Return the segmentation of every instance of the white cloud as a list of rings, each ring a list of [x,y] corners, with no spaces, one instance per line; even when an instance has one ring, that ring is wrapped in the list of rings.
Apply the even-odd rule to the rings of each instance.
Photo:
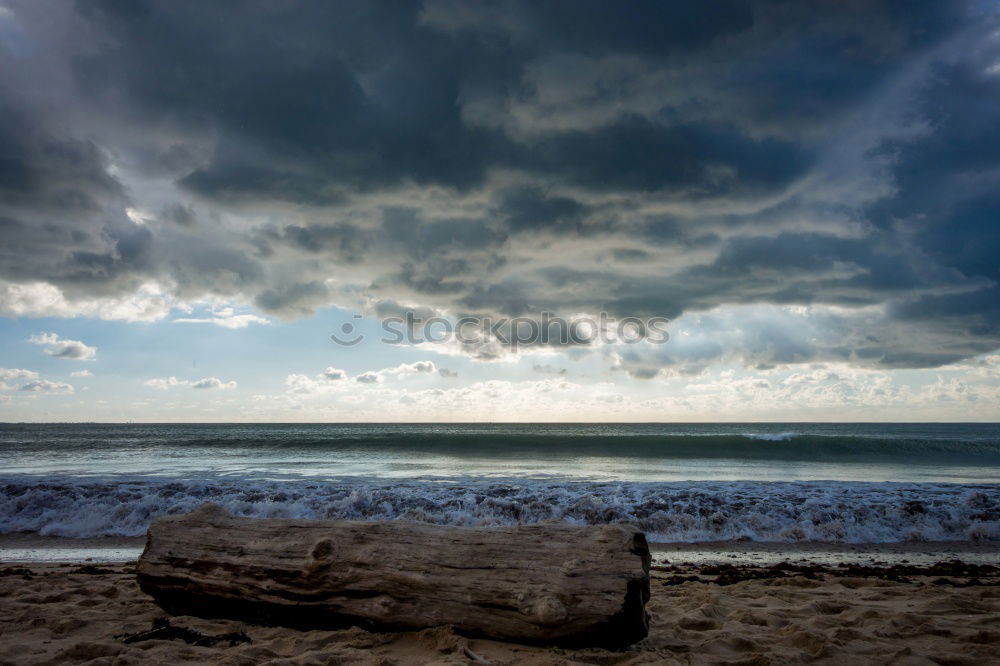
[[[138,225],[146,225],[150,223],[154,217],[153,215],[145,211],[130,207],[125,208],[126,217],[134,223]]]
[[[237,388],[237,383],[234,381],[225,382],[215,377],[208,377],[191,383],[191,387],[195,389],[216,389],[225,390]]]
[[[180,318],[172,320],[173,323],[200,324],[210,324],[231,329],[240,329],[245,328],[251,324],[260,324],[264,325],[272,323],[269,319],[257,315],[249,314],[236,314],[232,308],[225,308],[212,312],[210,317],[198,318]]]
[[[145,386],[157,389],[164,390],[174,386],[182,385],[187,382],[181,382],[175,377],[171,376],[166,378],[155,378],[144,381]]]
[[[21,386],[19,390],[27,392],[62,394],[69,394],[74,392],[73,386],[67,383],[57,382],[41,379],[37,379]]]
[[[59,287],[43,282],[20,283],[0,282],[0,316],[17,317],[58,317],[71,318],[78,317],[133,322],[152,322],[166,319],[173,309],[188,312],[194,310],[192,305],[179,300],[160,284],[154,281],[143,284],[133,293],[119,297],[96,297],[70,300]],[[212,311],[208,317],[185,317],[171,320],[175,323],[210,324],[233,329],[244,328],[252,324],[270,324],[272,320],[253,314],[236,314],[232,307],[225,307]]]
[[[311,378],[302,374],[289,374],[286,378],[285,383],[291,393],[303,394],[320,393],[336,389],[349,375],[343,370],[331,367],[327,367],[324,371]]]
[[[79,371],[75,371],[70,373],[70,377],[91,377],[94,375],[88,370],[81,370]]]
[[[0,368],[0,381],[28,379],[37,379],[39,375],[37,372],[25,369],[9,368]]]
[[[345,388],[343,382],[348,379],[348,373],[340,369],[329,367],[314,377],[296,373],[287,375],[285,381],[289,393],[304,395],[341,391]],[[355,382],[363,384],[380,384],[390,377],[400,378],[416,375],[433,375],[439,371],[432,361],[418,361],[376,371],[367,371],[352,377]],[[450,371],[444,371],[441,376],[452,377],[458,374]]]
[[[18,391],[29,393],[62,394],[74,394],[74,387],[70,384],[64,382],[52,381],[41,378],[37,372],[25,369],[11,368],[0,368],[0,391],[13,391],[15,387],[5,382],[25,382],[17,387]],[[3,402],[9,401],[9,397],[4,397]]]
[[[38,373],[27,369],[5,368],[0,368],[0,391],[4,391],[11,390],[13,387],[7,384],[6,381],[27,380],[38,379]]]
[[[46,346],[45,353],[56,358],[71,360],[93,360],[96,356],[97,348],[79,341],[60,338],[56,333],[40,333],[30,337],[28,341],[33,344]]]
[[[285,383],[291,392],[305,394],[312,393],[316,391],[320,383],[302,374],[289,374],[286,378]]]
[[[143,285],[134,293],[117,298],[90,298],[69,300],[59,288],[44,282],[20,284],[0,282],[0,315],[11,317],[85,317],[108,320],[137,321],[156,321],[166,318],[174,304],[174,298],[168,295],[158,283],[150,282]]]
[[[376,371],[367,371],[355,376],[354,381],[365,384],[378,384],[383,382],[386,378],[393,377],[400,379],[410,376],[419,375],[431,375],[437,372],[437,368],[432,361],[417,361],[413,363],[406,363],[390,368],[386,368]]]
[[[419,361],[409,364],[402,364],[393,368],[390,368],[379,371],[380,374],[401,377],[418,374],[427,374],[436,372],[436,365],[431,361]]]
[[[198,380],[179,380],[172,375],[171,377],[150,379],[144,382],[145,386],[161,390],[165,390],[175,387],[190,387],[196,389],[214,389],[225,390],[237,388],[238,384],[234,381],[225,382],[215,377],[209,377]]]

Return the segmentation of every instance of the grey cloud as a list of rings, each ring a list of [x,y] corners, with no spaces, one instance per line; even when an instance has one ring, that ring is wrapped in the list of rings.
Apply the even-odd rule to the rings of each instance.
[[[691,370],[734,354],[753,367],[837,358],[863,365],[926,367],[1000,347],[997,250],[1000,78],[990,71],[1000,57],[987,35],[997,27],[996,15],[964,2],[830,4],[743,2],[722,3],[638,2],[625,11],[613,3],[424,3],[345,2],[233,6],[228,12],[206,3],[88,2],[65,9],[68,31],[57,34],[33,3],[14,4],[18,48],[0,53],[0,278],[17,283],[47,281],[71,299],[128,295],[149,279],[167,285],[178,298],[222,297],[251,303],[282,318],[304,317],[331,303],[369,302],[382,317],[408,303],[424,313],[520,315],[606,310],[618,316],[677,316],[738,304],[827,305],[884,311],[870,341],[863,316],[842,318],[842,340],[809,344],[777,320],[749,335],[634,359],[632,373],[643,377],[662,367]],[[473,345],[469,354],[488,360],[502,353],[492,346]],[[154,211],[147,222],[130,221],[125,207]],[[905,112],[868,115],[873,105],[905,106]],[[829,164],[849,144],[858,156]]]
[[[710,313],[685,315],[670,325],[670,341],[660,345],[617,346],[612,350],[617,366],[636,378],[652,378],[661,370],[682,375],[698,374],[713,364],[738,362],[748,368],[763,370],[798,364],[836,362],[871,368],[929,368],[950,364],[994,348],[951,330],[936,326],[901,329],[893,314],[876,311],[836,311],[820,307],[794,313],[774,306],[729,306]]]
[[[326,380],[331,381],[336,381],[343,380],[347,378],[347,373],[342,370],[330,367],[329,367],[322,373],[322,377]]]
[[[284,317],[294,317],[312,314],[315,308],[328,302],[329,292],[326,286],[316,280],[311,282],[286,284],[260,292],[255,299],[255,304],[263,310]]]
[[[162,212],[161,217],[183,227],[193,227],[197,222],[197,215],[191,206],[179,203],[175,203],[166,207]]]
[[[132,225],[121,212],[108,215],[109,208],[124,203],[122,186],[108,172],[105,157],[96,145],[49,127],[49,116],[13,107],[9,91],[0,86],[0,141],[4,146],[4,154],[0,161],[0,231],[4,240],[0,247],[0,277],[13,280],[43,279],[68,288],[95,286],[114,281],[141,261],[144,237],[131,229]]]
[[[397,207],[390,207],[382,211],[383,219],[380,231],[397,244],[399,251],[410,255],[416,259],[426,259],[430,257],[439,257],[453,251],[468,252],[501,245],[506,239],[506,235],[486,219],[451,218],[425,220],[418,209]]]
[[[380,376],[374,372],[370,371],[361,374],[355,377],[355,381],[365,384],[370,384],[379,383],[381,380]]]
[[[54,333],[41,333],[28,338],[30,343],[44,346],[46,354],[53,357],[68,360],[93,360],[97,353],[97,348],[76,340],[65,339]]]
[[[660,373],[661,369],[658,367],[634,366],[629,369],[629,375],[638,379],[653,379]]]
[[[373,240],[360,229],[347,223],[340,224],[307,226],[288,225],[278,232],[269,232],[270,237],[304,251],[314,253],[335,254],[348,260],[359,261]]]
[[[100,211],[105,200],[119,197],[122,193],[121,185],[106,171],[106,162],[98,147],[90,142],[59,134],[54,130],[39,124],[31,111],[15,108],[13,99],[0,98],[0,141],[4,146],[4,154],[0,162],[0,206],[14,208],[26,208],[32,211],[55,213],[93,214]]]

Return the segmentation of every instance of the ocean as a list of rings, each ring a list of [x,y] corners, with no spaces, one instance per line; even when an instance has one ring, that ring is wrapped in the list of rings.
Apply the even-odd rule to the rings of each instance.
[[[581,524],[628,522],[640,526],[652,542],[765,541],[857,544],[926,541],[1000,541],[1000,424],[735,424],[3,424],[0,433],[0,532],[72,537],[137,536],[158,516],[188,511],[212,501],[241,516],[301,518],[405,519],[455,525],[494,525],[554,521]]]

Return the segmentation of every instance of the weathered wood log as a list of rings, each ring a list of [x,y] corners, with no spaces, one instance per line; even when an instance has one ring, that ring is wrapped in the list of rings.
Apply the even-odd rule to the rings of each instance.
[[[159,519],[152,524],[137,570],[140,587],[170,613],[235,618],[261,623],[307,628],[331,628],[357,625],[378,629],[417,629],[449,624],[463,634],[532,643],[620,648],[642,639],[648,633],[649,551],[643,533],[623,526],[534,525],[482,528],[451,527],[401,521],[320,521],[236,518],[211,504],[189,514]]]

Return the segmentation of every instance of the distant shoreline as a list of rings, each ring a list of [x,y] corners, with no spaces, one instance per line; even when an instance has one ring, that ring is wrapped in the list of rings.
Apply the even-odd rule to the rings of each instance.
[[[825,420],[803,421],[768,420],[752,421],[736,420],[698,421],[514,421],[494,420],[472,421],[149,421],[133,420],[111,421],[63,421],[0,421],[0,426],[25,425],[94,425],[103,426],[126,425],[149,426],[166,425],[181,426],[204,425],[208,426],[289,425],[322,425],[339,426],[362,425],[393,425],[397,426],[414,425],[428,426],[439,425],[457,426],[464,425],[663,425],[810,425],[817,424],[832,425],[1000,425],[1000,421],[993,420],[973,421],[956,421],[934,420],[928,421],[889,421]]]

